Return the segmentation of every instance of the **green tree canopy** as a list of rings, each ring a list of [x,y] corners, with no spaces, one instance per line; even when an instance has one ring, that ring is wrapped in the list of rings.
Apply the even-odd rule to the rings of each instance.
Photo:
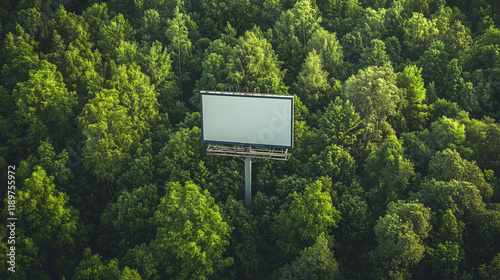
[[[444,78],[447,71],[446,65],[448,64],[449,54],[443,42],[436,40],[428,47],[420,57],[416,65],[422,68],[422,77],[427,85],[432,82],[434,82],[436,89],[440,94],[445,90],[444,85]]]
[[[201,138],[201,129],[197,127],[193,127],[192,129],[182,129],[175,133],[168,142],[158,154],[155,161],[159,161],[158,168],[158,174],[168,181],[190,180],[203,187],[206,185],[209,174],[206,165],[207,158],[204,155],[206,149],[199,139]]]
[[[459,219],[466,218],[472,219],[485,209],[485,205],[477,187],[468,182],[452,180],[448,182],[444,181],[436,181],[435,179],[422,183],[420,191],[419,191],[411,196],[412,199],[416,199],[431,209],[435,212],[444,214],[446,210],[451,210],[454,215]]]
[[[110,244],[117,245],[120,249],[120,255],[124,255],[127,250],[132,248],[134,244],[140,244],[148,242],[152,240],[156,233],[156,226],[154,218],[154,214],[157,206],[160,202],[158,188],[154,185],[145,185],[136,188],[132,193],[124,189],[120,194],[116,202],[108,204],[101,217],[101,227],[110,235],[117,234],[116,240],[103,240],[108,247]]]
[[[426,122],[428,118],[427,107],[425,104],[426,96],[426,90],[424,86],[424,82],[421,75],[422,69],[415,66],[406,66],[404,71],[398,74],[397,79],[397,85],[402,90],[404,99],[402,107],[402,113],[406,121],[406,125],[410,131],[417,130],[422,130],[425,126]]]
[[[85,241],[85,232],[79,217],[79,212],[67,203],[69,198],[67,194],[57,190],[54,181],[54,177],[48,175],[42,167],[36,166],[30,177],[24,181],[23,188],[16,193],[16,205],[15,214],[18,219],[26,222],[20,224],[16,223],[16,237],[19,236],[21,240],[16,240],[16,244],[19,248],[20,258],[24,263],[17,263],[20,272],[28,277],[35,277],[40,271],[36,269],[38,263],[47,267],[46,271],[55,276],[60,276],[68,272],[69,267],[64,267],[73,250]],[[5,207],[3,216],[7,216],[7,207]],[[31,267],[35,271],[28,271]]]
[[[120,273],[117,259],[109,260],[111,261],[102,263],[102,257],[98,254],[92,255],[92,252],[90,248],[86,248],[83,254],[83,259],[80,263],[75,270],[75,275],[70,279],[75,280],[98,279],[115,279]]]
[[[120,65],[113,71],[113,75],[109,81],[110,85],[117,91],[121,106],[125,108],[132,121],[131,125],[141,138],[151,127],[158,112],[158,103],[157,98],[158,94],[153,85],[150,84],[150,78],[142,72],[139,66],[135,64],[130,65]]]
[[[451,118],[445,117],[447,116],[442,116],[436,121],[431,124],[431,128],[432,136],[438,149],[442,149],[449,148],[453,149],[464,143],[465,139],[465,125]]]
[[[331,186],[331,180],[327,177],[309,184],[305,189],[303,193],[296,193],[290,194],[291,202],[287,209],[281,209],[276,218],[277,224],[276,233],[279,237],[277,243],[281,250],[290,257],[296,256],[303,248],[313,245],[317,237],[322,233],[328,235],[331,229],[336,226],[340,218],[340,214],[332,204],[331,198],[328,190]]]
[[[427,236],[432,227],[430,223],[431,214],[430,209],[419,203],[412,202],[408,203],[398,201],[397,203],[391,202],[388,206],[387,214],[379,219],[375,227],[375,232],[377,245],[371,255],[375,266],[375,274],[379,277],[383,277],[387,279],[411,279],[411,273],[410,268],[420,262],[425,253],[425,248],[423,241]]]
[[[448,65],[446,74],[444,78],[444,83],[445,89],[443,93],[443,97],[451,101],[456,102],[464,109],[471,112],[475,113],[478,109],[478,103],[477,98],[475,94],[475,90],[471,82],[465,82],[461,75],[462,75],[462,67],[458,65],[458,59],[452,59]]]
[[[320,27],[322,20],[319,12],[314,8],[315,4],[309,0],[301,0],[296,2],[292,8],[282,12],[279,18],[275,23],[272,31],[273,37],[273,45],[275,45],[276,51],[279,56],[280,60],[285,62],[285,67],[291,72],[287,74],[287,84],[291,84],[291,81],[296,77],[300,70],[300,67],[307,52],[305,48],[308,41]]]
[[[318,130],[315,134],[318,148],[314,150],[320,150],[320,147],[325,147],[332,144],[338,145],[348,149],[355,144],[358,136],[361,132],[359,127],[361,122],[359,114],[356,112],[354,107],[349,100],[343,100],[339,97],[336,97],[334,101],[330,101],[329,105],[325,108],[325,112],[319,120]]]
[[[404,28],[404,45],[406,46],[410,58],[415,59],[419,57],[431,44],[434,40],[439,34],[439,29],[437,28],[436,21],[427,19],[422,13],[414,12],[412,17],[405,21]]]
[[[116,90],[110,90],[104,89],[95,95],[84,108],[81,115],[78,119],[80,128],[82,131],[86,142],[82,152],[85,154],[84,163],[99,179],[108,181],[108,183],[114,181],[123,170],[126,164],[131,158],[131,152],[134,144],[139,140],[140,136],[139,132],[134,129],[132,118],[128,114],[127,109],[120,104],[119,92]]]
[[[228,70],[228,78],[233,87],[237,88],[241,91],[246,91],[247,87],[250,92],[257,88],[264,93],[266,89],[271,93],[283,95],[287,93],[287,88],[283,82],[284,74],[280,68],[282,63],[278,61],[278,58],[273,49],[271,44],[265,39],[261,30],[257,28],[247,32],[239,38],[233,50],[232,54],[229,58],[229,64],[226,66]]]
[[[354,176],[356,168],[356,163],[352,156],[343,147],[333,144],[326,147],[326,149],[317,155],[316,153],[310,157],[307,165],[306,166],[308,176],[329,176],[335,182],[339,181],[341,182],[348,183]]]
[[[391,66],[387,64],[382,67],[372,66],[359,70],[358,74],[349,78],[345,83],[343,90],[343,96],[351,102],[359,113],[364,125],[365,130],[365,134],[371,134],[370,138],[376,141],[380,141],[383,134],[390,133],[392,129],[386,120],[388,116],[395,115],[401,101],[400,90],[396,84],[396,77]]]
[[[482,278],[482,279],[489,280],[493,280],[500,277],[500,253],[493,258],[489,264],[484,264],[479,268],[479,272]]]
[[[318,236],[315,244],[310,247],[304,249],[300,254],[290,265],[286,265],[279,271],[280,279],[320,279],[329,280],[338,279],[340,272],[339,265],[331,251],[331,245],[330,243],[323,233]]]
[[[23,82],[29,79],[31,70],[38,70],[40,67],[40,58],[36,51],[38,44],[20,25],[16,25],[16,34],[10,33],[7,34],[3,43],[2,49],[4,63],[2,67],[2,79],[4,84],[8,89],[12,90],[19,82]]]
[[[382,67],[386,64],[390,63],[389,57],[386,52],[386,47],[384,42],[378,39],[374,39],[370,41],[370,46],[365,48],[360,58],[360,64],[365,67],[371,66],[375,66]]]
[[[182,66],[186,64],[186,60],[189,56],[192,50],[192,43],[189,37],[189,31],[183,14],[179,12],[178,6],[176,8],[175,13],[173,18],[168,20],[168,27],[166,31],[166,35],[170,42],[169,48],[172,54],[176,61],[176,66],[177,75],[180,79],[179,83],[181,91],[181,99],[183,102],[182,88],[183,90],[182,84],[188,80],[188,74]]]
[[[485,181],[483,172],[481,170],[474,162],[470,162],[461,158],[460,154],[454,150],[446,149],[436,153],[431,159],[429,163],[428,172],[430,178],[433,178],[439,181],[449,181],[453,180],[470,182],[472,184],[476,186],[484,200],[488,201],[493,194],[493,190],[490,185]]]
[[[326,30],[322,28],[318,28],[312,35],[310,39],[308,40],[307,47],[309,51],[315,50],[317,54],[321,56],[323,63],[325,71],[329,72],[329,77],[334,77],[339,78],[340,76],[342,66],[344,62],[344,57],[342,47],[339,42],[335,33],[331,33]]]
[[[158,227],[156,237],[150,244],[153,255],[158,266],[159,274],[174,279],[190,279],[194,278],[205,279],[233,263],[233,259],[223,255],[229,243],[228,239],[231,229],[222,219],[219,208],[214,202],[208,191],[202,191],[198,186],[191,182],[187,182],[183,185],[176,183],[167,183],[167,194],[161,201],[155,216]]]
[[[334,90],[328,81],[328,73],[324,69],[321,57],[314,51],[309,52],[303,65],[302,70],[297,77],[297,83],[294,85],[296,94],[300,97],[306,107],[311,110],[316,110],[322,107],[321,105],[328,103],[333,100]]]
[[[35,143],[46,137],[51,137],[53,140],[63,144],[64,140],[64,136],[71,132],[71,126],[74,115],[73,109],[76,104],[75,92],[69,92],[64,84],[62,76],[56,69],[54,65],[43,61],[41,69],[31,72],[28,80],[18,84],[13,94],[17,102],[17,113],[29,126],[29,138]]]
[[[446,210],[442,218],[442,223],[438,230],[436,245],[428,248],[429,261],[433,269],[433,274],[439,277],[452,278],[456,278],[460,276],[462,266],[463,268],[465,253],[461,245],[463,244],[462,234],[464,229],[465,224],[463,222],[456,219],[451,210]]]
[[[372,151],[366,160],[364,168],[366,174],[365,181],[367,194],[370,204],[373,208],[375,213],[379,215],[383,213],[383,209],[388,202],[403,198],[413,180],[415,179],[414,164],[404,157],[404,149],[400,140],[395,136],[389,136],[376,150]]]

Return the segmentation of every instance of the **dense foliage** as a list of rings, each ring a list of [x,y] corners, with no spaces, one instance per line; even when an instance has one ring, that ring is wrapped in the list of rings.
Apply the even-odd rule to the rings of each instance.
[[[8,165],[16,165],[16,273],[8,271],[8,227],[0,226],[0,279],[499,279],[500,265],[500,123],[500,11],[497,0],[183,0],[86,0],[0,0],[0,168],[4,175]],[[242,160],[206,155],[200,136],[199,90],[256,91],[295,96],[295,145],[288,162],[260,161],[254,162],[253,209],[243,207],[244,183]],[[2,222],[8,218],[7,190],[1,190]]]

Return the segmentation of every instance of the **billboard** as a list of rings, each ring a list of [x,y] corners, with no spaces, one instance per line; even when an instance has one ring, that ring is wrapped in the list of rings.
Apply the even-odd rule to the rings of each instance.
[[[202,142],[207,143],[236,145],[249,146],[260,146],[292,149],[293,145],[293,115],[294,101],[293,96],[287,96],[264,94],[219,92],[209,91],[200,91],[201,111]]]

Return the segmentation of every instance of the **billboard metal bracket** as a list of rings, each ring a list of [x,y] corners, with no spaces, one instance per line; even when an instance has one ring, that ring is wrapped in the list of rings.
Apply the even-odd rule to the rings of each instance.
[[[226,146],[213,144],[209,144],[206,151],[208,156],[209,155],[228,156],[245,158],[258,159],[263,159],[280,160],[285,161],[290,158],[290,154],[288,153],[288,149],[270,148],[256,148],[252,147],[232,146]]]

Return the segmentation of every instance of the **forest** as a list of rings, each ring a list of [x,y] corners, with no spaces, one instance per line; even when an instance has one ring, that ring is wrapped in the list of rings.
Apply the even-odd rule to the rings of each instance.
[[[0,164],[1,174],[0,279],[80,280],[85,279],[359,279],[500,279],[500,35],[500,6],[497,0],[107,0],[0,0]],[[252,209],[244,208],[244,162],[238,158],[209,156],[201,139],[200,90],[259,92],[294,96],[294,145],[288,161],[257,160],[253,164]]]

